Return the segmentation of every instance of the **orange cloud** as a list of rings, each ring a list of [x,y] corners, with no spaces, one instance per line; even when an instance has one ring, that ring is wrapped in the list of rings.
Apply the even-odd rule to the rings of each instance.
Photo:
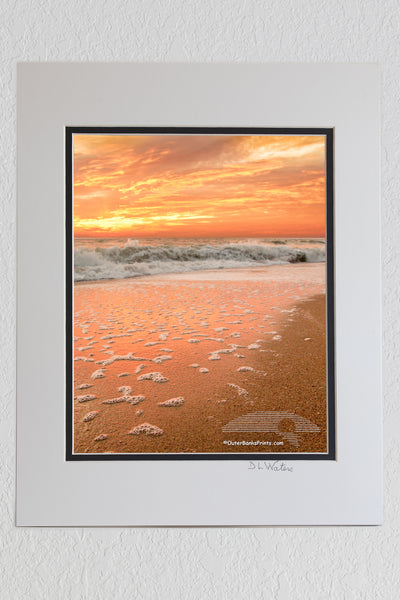
[[[138,237],[161,236],[175,237],[220,236],[307,236],[324,237],[325,231],[325,136],[251,135],[126,135],[74,134],[74,230],[76,236],[125,236]]]

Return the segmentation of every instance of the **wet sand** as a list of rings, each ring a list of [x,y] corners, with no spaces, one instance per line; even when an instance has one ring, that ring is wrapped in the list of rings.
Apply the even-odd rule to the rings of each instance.
[[[234,270],[206,271],[184,274],[79,284],[75,285],[74,398],[74,452],[79,453],[251,453],[326,452],[325,266],[322,262]]]

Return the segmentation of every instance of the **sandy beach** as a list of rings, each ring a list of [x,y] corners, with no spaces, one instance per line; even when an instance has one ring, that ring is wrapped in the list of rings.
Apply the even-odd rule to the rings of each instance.
[[[292,453],[327,452],[326,414],[325,263],[299,263],[241,269],[211,270],[128,279],[75,283],[74,291],[74,453]]]

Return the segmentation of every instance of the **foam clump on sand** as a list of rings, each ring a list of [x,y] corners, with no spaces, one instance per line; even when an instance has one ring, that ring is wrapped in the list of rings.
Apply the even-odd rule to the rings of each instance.
[[[160,355],[162,356],[158,356],[153,359],[152,358],[152,362],[159,364],[160,364],[165,361],[169,360],[173,357],[165,355]]]
[[[192,338],[187,340],[189,344],[190,343],[199,343],[200,341],[200,340],[196,338]]]
[[[236,390],[239,396],[248,396],[248,391],[242,388],[236,384],[232,383],[228,383],[227,385],[232,388]]]
[[[280,341],[282,338],[282,336],[280,335],[274,335],[272,339],[275,341]]]
[[[79,384],[78,389],[87,389],[91,387],[93,387],[93,385],[91,384],[85,383],[80,385]]]
[[[118,391],[122,393],[124,396],[128,395],[132,392],[132,388],[129,386],[122,386],[118,388]]]
[[[143,410],[140,409],[136,411],[136,415],[139,416],[141,416],[143,414]]]
[[[209,356],[208,360],[213,361],[219,360],[221,359],[219,355],[220,354],[214,353],[213,353]]]
[[[175,397],[177,398],[172,398],[166,401],[158,403],[159,406],[168,407],[172,407],[181,406],[184,402],[184,397]]]
[[[131,374],[127,372],[123,372],[123,373],[118,374],[118,377],[125,377],[130,375]]]
[[[106,439],[107,439],[108,435],[106,434],[101,434],[97,436],[94,441],[102,441]]]
[[[155,436],[159,436],[163,434],[163,430],[156,426],[148,423],[144,423],[137,426],[128,433],[131,435],[139,435],[141,434]]]
[[[128,398],[130,398],[130,396],[124,395],[123,396],[110,399],[109,399],[102,401],[102,404],[110,405],[112,404],[116,404],[128,401]]]
[[[199,371],[201,373],[209,373],[209,370],[206,368],[200,368]]]
[[[157,372],[151,372],[142,375],[138,377],[138,381],[151,380],[151,381],[160,382],[167,382],[168,378],[164,377],[161,373]]]
[[[248,349],[252,350],[259,349],[261,345],[254,343],[249,345],[248,344]]]
[[[196,368],[198,368],[200,365],[196,363],[192,363],[194,364],[190,364],[189,367]]]
[[[96,396],[91,394],[87,394],[85,395],[81,395],[76,397],[79,403],[90,401],[98,397]]]
[[[79,361],[90,362],[94,362],[94,359],[85,357],[84,357],[79,356],[74,358],[74,361]]]
[[[92,411],[88,413],[87,413],[83,419],[83,422],[88,422],[92,420],[98,415],[98,411]]]
[[[254,368],[247,366],[242,366],[237,369],[238,372],[249,372],[254,371]]]
[[[103,369],[99,369],[95,371],[94,371],[91,376],[92,379],[98,379],[106,377],[105,376],[104,371]]]
[[[98,361],[97,364],[101,364],[104,367],[112,364],[117,361],[128,360],[134,360],[133,355],[132,353],[128,353],[127,355],[114,355],[108,359],[107,359],[103,361]]]
[[[130,396],[125,398],[125,401],[133,405],[135,405],[145,400],[145,396],[143,395],[137,395],[135,396]]]
[[[137,374],[138,374],[144,369],[146,365],[144,364],[139,365],[136,369],[135,372]]]

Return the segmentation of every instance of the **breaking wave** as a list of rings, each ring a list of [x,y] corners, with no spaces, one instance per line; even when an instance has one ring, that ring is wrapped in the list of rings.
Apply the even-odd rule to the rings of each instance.
[[[130,240],[121,246],[103,247],[98,246],[94,248],[82,247],[75,248],[74,255],[74,281],[82,281],[106,279],[118,279],[169,273],[180,273],[201,270],[239,268],[277,264],[305,262],[325,262],[325,247],[302,247],[290,246],[285,243],[222,243],[217,245],[205,243],[193,243],[186,245],[149,245],[141,246],[135,241]]]

